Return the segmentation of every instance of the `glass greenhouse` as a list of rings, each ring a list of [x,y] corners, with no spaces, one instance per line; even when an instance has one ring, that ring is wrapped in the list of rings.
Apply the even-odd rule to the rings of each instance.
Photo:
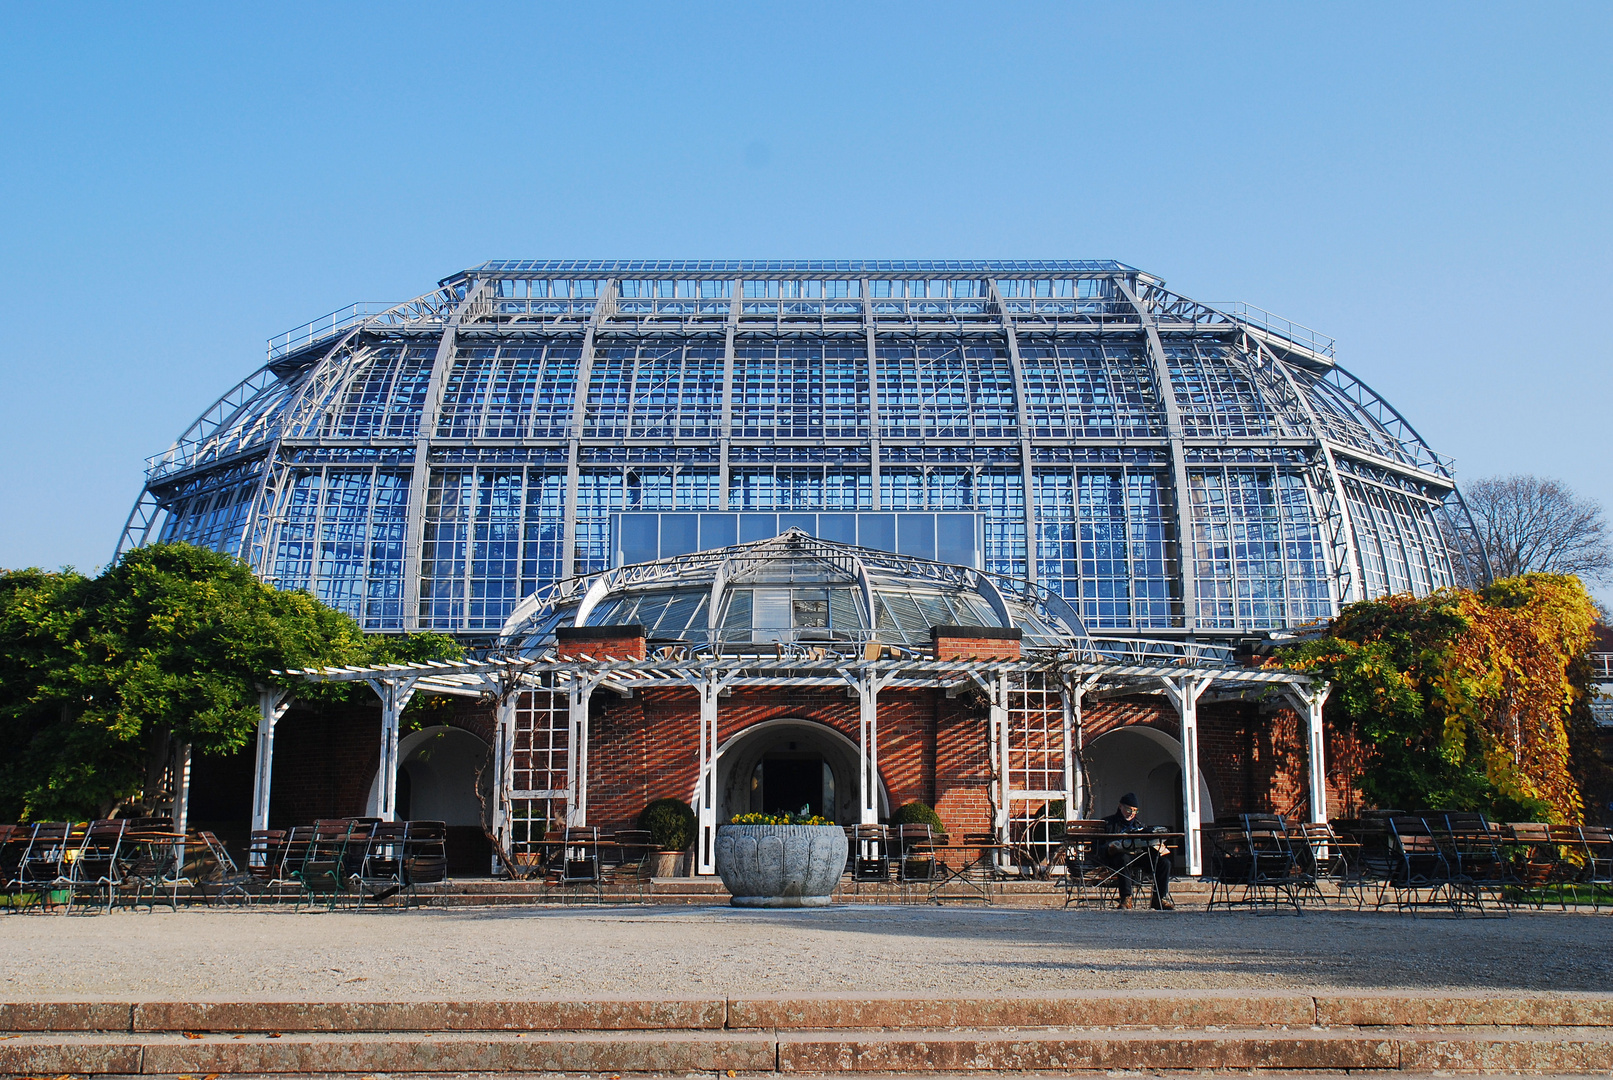
[[[179,539],[238,555],[275,586],[308,590],[375,631],[435,630],[490,641],[526,598],[568,579],[745,544],[788,532],[1024,581],[1069,605],[1072,620],[1107,636],[1229,638],[1325,618],[1351,599],[1452,584],[1449,538],[1471,527],[1447,465],[1393,408],[1335,362],[1333,341],[1246,305],[1207,306],[1167,291],[1160,279],[1117,262],[585,262],[493,261],[444,279],[434,291],[401,305],[353,305],[270,341],[267,364],[215,402],[149,469],[120,546]]]

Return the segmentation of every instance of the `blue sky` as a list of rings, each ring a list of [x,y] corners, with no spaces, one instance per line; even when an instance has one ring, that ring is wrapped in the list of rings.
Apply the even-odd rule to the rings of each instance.
[[[1244,300],[1337,337],[1339,360],[1390,400],[1466,478],[1516,470],[1557,477],[1613,509],[1608,450],[1613,148],[1613,5],[1159,5],[761,5],[164,7],[9,5],[0,53],[0,507],[0,566],[104,564],[140,485],[144,457],[163,450],[215,397],[262,362],[265,338],[355,300],[400,301],[485,258],[604,257],[1120,258],[1201,301]]]

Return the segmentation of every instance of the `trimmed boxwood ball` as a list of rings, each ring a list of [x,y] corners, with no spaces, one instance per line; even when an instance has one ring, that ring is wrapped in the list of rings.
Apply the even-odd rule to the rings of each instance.
[[[650,833],[652,842],[663,850],[680,852],[686,849],[693,840],[697,826],[696,814],[689,804],[680,799],[668,797],[656,800],[648,804],[639,816],[638,827]]]
[[[916,801],[900,806],[890,818],[890,825],[915,824],[928,824],[934,833],[944,833],[945,829],[939,815],[929,805]]]

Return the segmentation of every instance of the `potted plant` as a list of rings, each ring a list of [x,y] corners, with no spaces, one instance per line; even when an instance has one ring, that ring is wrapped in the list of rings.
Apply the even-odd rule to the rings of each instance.
[[[650,877],[668,877],[677,873],[680,858],[692,843],[697,825],[696,814],[689,804],[677,798],[662,798],[650,802],[641,813],[638,820],[639,829],[649,832],[651,843],[658,849],[647,856],[644,863]]]
[[[827,819],[813,815],[749,813],[735,816],[729,824],[718,828],[714,853],[717,872],[732,895],[731,904],[740,907],[812,907],[828,905],[846,864],[847,844],[844,830]]]

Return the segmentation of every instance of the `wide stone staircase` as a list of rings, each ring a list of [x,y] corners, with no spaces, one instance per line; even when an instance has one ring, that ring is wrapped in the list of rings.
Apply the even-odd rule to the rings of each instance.
[[[1225,1071],[1229,1072],[1607,1074],[1613,1070],[1613,995],[1462,995],[1411,993],[1118,992],[1113,995],[918,998],[913,996],[687,997],[658,1000],[424,1002],[0,1003],[0,1076],[147,1076],[498,1074],[576,1073],[614,1077],[632,1073],[725,1076],[876,1074],[944,1074]]]

